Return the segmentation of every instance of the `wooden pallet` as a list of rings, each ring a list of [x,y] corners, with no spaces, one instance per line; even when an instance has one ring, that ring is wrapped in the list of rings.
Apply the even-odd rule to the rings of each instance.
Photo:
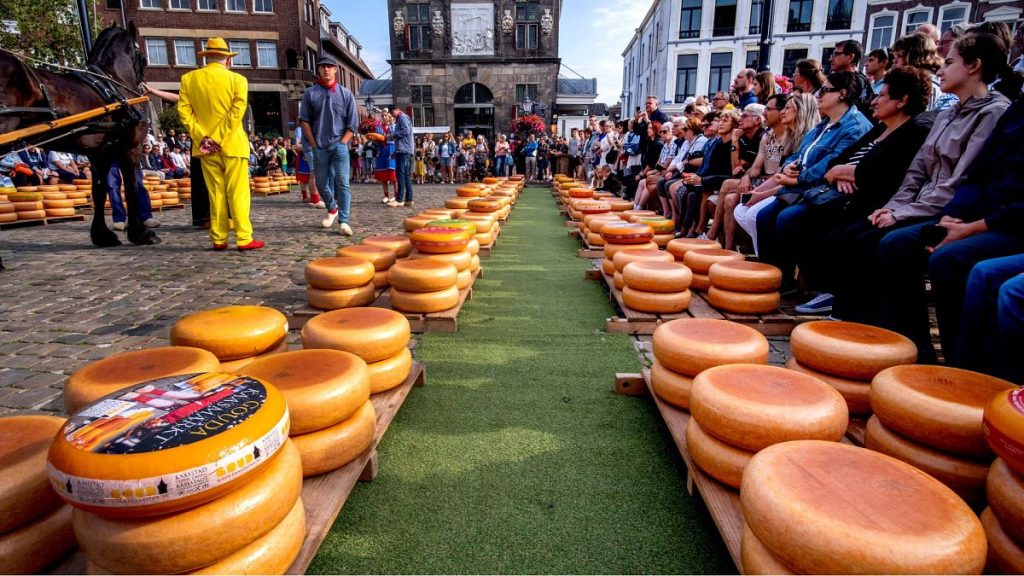
[[[489,244],[485,246],[480,246],[478,254],[479,257],[489,257],[501,233],[500,226],[498,232],[493,241]]]
[[[0,224],[0,230],[4,230],[11,229],[34,226],[43,226],[67,222],[84,221],[86,216],[80,213],[73,216],[57,217],[48,217],[36,219],[24,220],[19,220],[12,222]]]
[[[401,312],[409,321],[412,332],[417,333],[433,332],[452,333],[457,332],[457,317],[466,300],[472,299],[473,285],[460,291],[457,305],[447,310],[439,312],[424,314]],[[370,305],[374,307],[391,308],[390,290],[386,290]],[[482,269],[478,269],[473,276],[474,283],[481,274]]]
[[[582,246],[577,253],[577,257],[589,259],[605,259],[604,246],[592,245],[579,228],[575,229],[575,235],[579,240]],[[573,231],[570,231],[568,235],[573,236]]]
[[[377,419],[376,429],[372,442],[366,451],[346,466],[319,476],[304,479],[301,495],[306,513],[306,537],[298,556],[288,570],[287,574],[304,574],[358,481],[368,482],[374,480],[378,472],[377,446],[413,387],[424,385],[426,376],[424,365],[415,361],[410,374],[403,384],[388,391],[371,396]],[[49,574],[85,574],[85,556],[81,551],[77,551],[52,569]]]

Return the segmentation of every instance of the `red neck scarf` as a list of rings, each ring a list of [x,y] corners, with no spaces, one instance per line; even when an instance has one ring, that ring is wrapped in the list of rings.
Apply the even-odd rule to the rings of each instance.
[[[337,77],[333,82],[328,83],[324,80],[320,78],[317,78],[317,83],[324,87],[329,91],[333,92],[335,87],[337,84]]]

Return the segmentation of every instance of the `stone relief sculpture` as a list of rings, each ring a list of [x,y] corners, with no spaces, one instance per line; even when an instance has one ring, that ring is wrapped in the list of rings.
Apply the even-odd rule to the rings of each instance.
[[[395,15],[393,21],[393,29],[397,37],[398,36],[403,36],[405,32],[405,20],[401,10],[396,10]]]
[[[507,10],[503,10],[503,14],[500,25],[501,27],[501,31],[506,34],[510,34],[514,28],[514,22],[511,10],[505,9]]]
[[[445,29],[445,22],[443,18],[442,14],[440,10],[435,10],[432,17],[431,22],[432,31],[435,36],[443,36]]]
[[[452,56],[471,56],[494,55],[494,3],[479,4],[456,4],[451,6]]]
[[[540,26],[543,34],[547,35],[551,33],[553,29],[554,23],[553,17],[551,13],[551,9],[545,8],[542,16],[540,22]]]

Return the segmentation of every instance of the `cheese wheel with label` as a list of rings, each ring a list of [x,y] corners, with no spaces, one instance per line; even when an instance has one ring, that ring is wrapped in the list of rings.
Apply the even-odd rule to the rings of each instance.
[[[456,284],[459,272],[454,265],[434,259],[413,259],[398,262],[388,270],[388,283],[396,289],[412,292],[433,292],[445,289]]]
[[[352,245],[339,248],[336,252],[336,256],[345,256],[358,258],[370,262],[374,267],[376,271],[385,271],[391,267],[396,261],[396,252],[388,248],[377,246],[362,244],[364,245]]]
[[[286,338],[288,330],[288,322],[284,314],[272,308],[261,306],[247,306],[229,306],[201,311],[184,316],[172,326],[170,334],[170,343],[175,346],[188,346],[205,349],[211,352],[223,361],[255,356],[276,347]]]
[[[686,310],[689,306],[692,296],[689,290],[678,292],[649,292],[637,290],[625,285],[622,291],[623,305],[634,310],[654,314],[675,314]]]
[[[1013,470],[1019,474],[1024,474],[1024,388],[1017,389],[999,393],[986,406],[983,417],[983,431],[990,446],[997,455]]]
[[[360,287],[372,281],[375,270],[373,264],[361,258],[347,257],[332,257],[313,260],[305,268],[305,278],[308,285],[313,288],[323,290],[342,290]]]
[[[704,370],[718,365],[738,363],[764,363],[768,362],[769,348],[767,339],[753,328],[724,320],[699,318],[685,318],[663,323],[655,330],[652,340],[653,355],[666,367],[684,375],[695,376]]]
[[[988,543],[988,553],[986,567],[986,574],[1024,574],[1024,546],[1020,542],[1014,541],[1006,531],[1006,526],[999,521],[990,508],[986,508],[979,517],[985,530]]]
[[[288,405],[292,436],[316,431],[346,420],[369,399],[371,388],[370,372],[365,361],[352,353],[327,349],[312,349],[291,351],[253,362],[244,368],[240,374],[255,378],[275,386],[283,395]]]
[[[474,212],[489,213],[496,212],[502,208],[501,202],[495,199],[483,198],[474,198],[467,203],[467,207]]]
[[[380,361],[368,364],[371,394],[383,392],[401,385],[408,377],[412,370],[413,362],[411,351],[407,348],[403,348],[398,354]]]
[[[472,255],[466,250],[442,254],[435,254],[423,253],[415,251],[410,255],[410,260],[429,260],[451,264],[456,268],[457,272],[462,272],[470,267],[472,260]]]
[[[786,364],[786,368],[815,377],[836,389],[843,397],[851,414],[867,415],[871,413],[871,383],[843,378],[830,375],[810,369],[800,364],[795,358],[791,358]]]
[[[984,408],[997,393],[1015,388],[1014,383],[979,373],[950,367],[922,365],[904,365],[889,368],[878,373],[872,381],[871,399],[873,411],[887,428],[932,448],[974,458],[991,458],[993,454],[985,439],[982,427]]]
[[[279,453],[255,474],[250,482],[218,499],[198,507],[172,514],[147,519],[115,519],[77,510],[73,513],[75,534],[83,551],[94,563],[114,572],[125,574],[173,574],[203,568],[243,549],[270,532],[286,518],[300,497],[302,486],[302,470],[299,452],[291,441],[286,441]]]
[[[927,473],[950,488],[971,505],[977,505],[985,502],[985,486],[989,470],[988,463],[969,459],[961,456],[944,452],[922,444],[899,434],[885,426],[876,414],[869,419],[866,426],[865,447],[901,460]]]
[[[728,486],[735,488],[740,487],[744,469],[748,464],[754,453],[731,445],[716,438],[701,428],[696,419],[691,417],[686,428],[686,435],[687,451],[691,458],[697,466],[711,477]]]
[[[685,253],[691,250],[704,249],[722,249],[721,244],[714,240],[693,238],[680,238],[670,241],[666,246],[666,251],[674,256],[676,260],[682,262],[685,256]]]
[[[310,306],[322,310],[334,310],[346,308],[367,306],[375,300],[375,285],[371,282],[354,288],[335,290],[321,290],[310,286],[306,287],[307,300]]]
[[[46,461],[49,445],[66,420],[60,417],[39,415],[13,415],[0,418],[0,536],[31,522],[61,505],[62,501],[52,489],[46,471]]]
[[[652,364],[650,376],[652,392],[674,406],[687,410],[689,409],[689,401],[692,384],[692,378],[670,370],[654,358]]]
[[[858,323],[835,321],[813,321],[797,325],[790,334],[792,356],[803,365],[815,370],[842,377],[860,380],[870,380],[879,372],[892,366],[915,363],[917,359],[917,349],[913,342],[904,336],[885,329]]]
[[[739,314],[768,314],[777,310],[780,302],[780,292],[755,293],[727,290],[716,287],[709,276],[711,285],[708,289],[707,301],[712,307],[724,311]]]
[[[397,235],[380,235],[378,236],[372,236],[364,238],[361,243],[365,245],[375,246],[394,251],[397,258],[405,258],[411,253],[412,247],[409,237]]]
[[[53,564],[75,547],[74,532],[72,528],[72,508],[68,506],[60,506],[35,520],[11,531],[0,535],[0,574],[37,574],[44,573],[46,568]]]
[[[293,437],[292,440],[299,452],[302,462],[303,477],[316,476],[344,466],[366,451],[372,442],[376,429],[376,414],[372,402],[366,401],[351,417],[340,423],[318,431]]]
[[[612,258],[614,266],[618,272],[622,272],[625,266],[632,262],[646,261],[669,262],[674,262],[673,257],[665,252],[655,249],[628,248],[615,252]]]
[[[369,308],[352,308],[323,313],[309,320],[301,331],[303,348],[328,348],[350,352],[358,356],[368,363],[377,362],[393,356],[406,347],[411,337],[410,323],[401,313],[384,308],[367,307]]]
[[[986,543],[983,527],[971,509],[959,497],[935,479],[905,463],[870,450],[834,442],[800,440],[773,445],[757,453],[745,468],[740,494],[744,518],[756,537],[784,563],[798,573],[832,574],[933,573],[979,574],[985,565]]]
[[[90,402],[126,387],[143,382],[173,375],[220,371],[221,363],[212,352],[198,348],[182,346],[169,346],[118,353],[91,363],[72,373],[64,387],[64,404],[66,412],[74,413]]]
[[[754,293],[777,292],[781,286],[782,276],[781,271],[776,267],[765,263],[741,261],[722,261],[711,265],[708,274],[712,286],[722,289],[738,292]]]
[[[689,267],[693,272],[707,275],[711,266],[716,263],[730,261],[745,261],[745,257],[740,253],[735,251],[712,248],[687,250],[683,258],[683,263]]]
[[[442,290],[433,292],[412,292],[404,291],[393,288],[390,293],[391,303],[395,310],[400,310],[404,312],[424,314],[438,312],[450,309],[458,305],[459,295],[459,289],[454,285]]]
[[[468,242],[472,239],[475,232],[471,232],[469,228],[438,226],[433,221],[430,225],[411,232],[409,236],[413,246],[418,252],[434,254],[440,254],[464,251]]]
[[[741,573],[745,575],[791,575],[795,573],[773,554],[753,533],[746,524],[744,524],[740,550],[741,562]]]
[[[288,342],[285,340],[276,348],[258,355],[241,359],[221,362],[219,370],[221,372],[236,373],[255,361],[288,351]]]
[[[638,261],[627,263],[622,272],[624,281],[626,285],[637,290],[667,293],[684,291],[688,289],[692,280],[692,272],[684,265],[671,259],[671,261]]]
[[[690,398],[690,410],[693,418],[710,434],[733,446],[754,452],[771,445],[792,440],[814,439],[838,442],[844,437],[848,424],[848,411],[844,400],[834,388],[810,376],[775,366],[752,364],[730,364],[707,369],[694,378]]]
[[[1024,543],[1024,485],[1024,476],[1012,471],[1003,460],[997,459],[991,464],[986,483],[986,494],[989,505],[1003,527],[1016,542]]]

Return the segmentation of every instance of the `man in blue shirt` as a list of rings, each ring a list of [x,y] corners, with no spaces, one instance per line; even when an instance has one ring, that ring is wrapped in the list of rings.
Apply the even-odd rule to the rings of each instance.
[[[733,82],[733,90],[739,98],[740,102],[739,108],[742,110],[748,105],[754,103],[759,103],[756,95],[751,86],[755,77],[756,73],[753,69],[746,68],[739,71]]]
[[[326,53],[317,60],[318,81],[305,91],[300,106],[299,119],[304,141],[310,146],[317,186],[328,212],[320,224],[325,228],[331,228],[340,215],[340,233],[350,237],[354,232],[349,224],[351,198],[350,185],[350,163],[349,142],[357,130],[359,119],[355,99],[350,91],[337,82],[338,62]]]
[[[388,205],[392,207],[413,206],[412,173],[412,160],[415,148],[412,123],[410,119],[397,104],[393,104],[390,109],[392,115],[395,119],[395,123],[388,137],[395,142],[395,160],[397,183],[396,200]]]

